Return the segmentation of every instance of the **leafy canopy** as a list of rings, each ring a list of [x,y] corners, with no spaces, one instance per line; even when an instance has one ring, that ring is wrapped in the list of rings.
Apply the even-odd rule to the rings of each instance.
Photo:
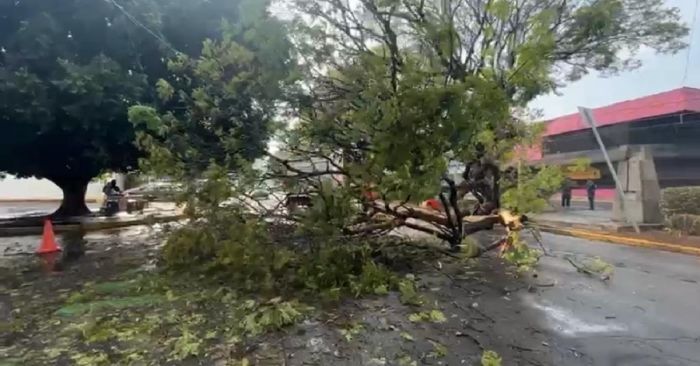
[[[169,76],[155,82],[158,98],[154,105],[138,105],[129,109],[129,118],[134,125],[145,130],[137,138],[138,145],[149,154],[142,162],[142,166],[158,173],[191,180],[198,178],[214,164],[229,171],[233,171],[251,162],[266,151],[268,139],[275,124],[275,119],[283,89],[291,80],[290,44],[286,41],[282,24],[266,15],[266,3],[259,3],[254,12],[248,12],[245,19],[235,23],[223,23],[223,37],[219,40],[206,39],[203,44],[200,56],[195,58],[180,54],[168,61]]]
[[[222,41],[205,40],[200,58],[191,58],[181,55],[167,63],[173,77],[158,80],[156,84],[159,100],[156,106],[133,106],[129,112],[130,120],[138,126],[146,127],[148,133],[141,134],[138,141],[151,155],[160,159],[143,160],[146,165],[163,173],[176,174],[183,172],[192,177],[200,175],[212,163],[234,170],[242,159],[250,161],[263,154],[274,120],[277,100],[280,96],[282,84],[288,76],[288,52],[278,49],[277,59],[265,58],[267,49],[256,49],[239,42],[234,38],[241,33],[228,26]],[[242,42],[260,45],[268,35],[257,35],[246,30]]]
[[[248,22],[248,15],[257,9],[255,1],[201,0],[90,1],[82,0],[50,1],[25,0],[0,3],[0,48],[0,92],[3,97],[0,103],[0,171],[23,177],[47,178],[57,184],[64,192],[64,200],[57,214],[70,216],[88,213],[84,198],[87,182],[105,171],[125,171],[137,168],[137,158],[143,154],[134,144],[135,130],[128,120],[127,111],[132,104],[150,102],[168,86],[161,83],[156,89],[156,81],[171,74],[164,61],[178,53],[184,58],[198,56],[205,38],[220,39],[222,19],[238,25]],[[278,42],[265,28],[244,36],[259,39],[273,45]]]
[[[222,19],[237,25],[248,22],[248,13],[259,10],[252,1],[200,0],[152,0],[123,2],[72,0],[58,2],[52,1],[27,0],[2,3],[0,11],[3,16],[0,26],[0,92],[3,96],[0,106],[3,133],[0,139],[0,170],[23,177],[34,176],[50,179],[59,184],[65,181],[85,182],[105,170],[122,170],[136,168],[139,152],[133,144],[135,133],[127,118],[127,108],[135,103],[152,101],[157,92],[154,87],[157,80],[171,74],[164,62],[178,52],[189,57],[198,57],[205,38],[219,39]],[[245,35],[275,45],[277,33],[263,27]]]
[[[218,40],[208,39],[204,42],[199,57],[191,57],[181,54],[168,61],[169,75],[154,82],[158,97],[154,104],[133,106],[129,110],[129,118],[136,128],[142,131],[137,134],[137,144],[147,155],[140,163],[143,169],[181,181],[187,186],[187,199],[197,201],[205,211],[216,210],[219,204],[233,195],[232,179],[235,174],[240,184],[251,171],[251,163],[266,152],[269,138],[276,125],[276,119],[283,93],[294,81],[290,50],[291,46],[286,38],[283,24],[267,15],[267,2],[257,2],[246,7],[246,18],[237,23],[223,23],[223,35]]]
[[[0,118],[2,129],[0,140],[0,170],[23,177],[34,176],[51,179],[55,182],[76,181],[86,182],[104,169],[123,169],[133,165],[136,150],[133,146],[133,132],[126,122],[126,109],[129,104],[146,97],[147,91],[147,75],[141,63],[141,53],[146,49],[158,49],[157,45],[134,29],[133,25],[109,3],[71,0],[59,2],[32,1],[4,2],[0,7],[3,19],[0,25],[0,94],[4,95],[0,103]],[[144,11],[153,3],[145,2],[130,9]]]
[[[511,118],[512,108],[524,105],[538,95],[553,90],[561,81],[574,79],[591,70],[611,72],[635,66],[634,54],[641,47],[650,47],[660,52],[675,52],[683,47],[682,39],[688,29],[679,23],[678,9],[666,7],[661,0],[629,1],[538,1],[534,0],[500,1],[453,0],[443,1],[404,0],[344,2],[333,0],[298,0],[294,2],[299,18],[293,38],[304,64],[307,98],[300,102],[300,121],[288,136],[287,145],[292,154],[344,161],[342,173],[358,193],[370,185],[385,198],[396,200],[419,200],[435,194],[450,159],[468,161],[477,158],[503,163],[512,160],[515,146],[532,140],[533,128]],[[557,180],[543,173],[544,184],[549,191]],[[477,154],[476,146],[484,147],[484,154]]]

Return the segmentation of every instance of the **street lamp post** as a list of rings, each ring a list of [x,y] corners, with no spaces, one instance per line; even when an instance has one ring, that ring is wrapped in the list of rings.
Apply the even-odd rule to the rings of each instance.
[[[635,220],[633,220],[627,211],[627,206],[625,203],[625,195],[615,169],[611,161],[604,144],[598,132],[595,119],[591,109],[583,107],[579,107],[579,112],[584,122],[591,126],[594,135],[599,145],[611,174],[614,180],[617,192],[620,196],[620,202],[627,221],[631,223],[636,233],[640,233],[640,229]]]

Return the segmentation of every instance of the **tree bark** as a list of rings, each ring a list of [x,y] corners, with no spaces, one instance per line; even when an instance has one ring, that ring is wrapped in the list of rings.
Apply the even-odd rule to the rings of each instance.
[[[404,222],[401,226],[407,226],[422,231],[434,234],[447,241],[456,240],[480,231],[488,230],[492,230],[494,225],[502,225],[509,230],[522,230],[524,221],[527,221],[527,217],[520,215],[515,215],[509,211],[505,210],[500,210],[496,213],[489,215],[471,215],[463,217],[459,222],[462,226],[461,237],[457,238],[441,231],[439,227],[443,227],[449,232],[454,223],[450,226],[448,218],[444,212],[435,211],[422,208],[403,205],[395,203],[388,203],[377,200],[368,204],[372,209],[383,214],[400,218],[404,220],[411,218],[412,219],[429,223],[436,227],[429,227],[418,225],[411,226]]]
[[[58,210],[53,213],[51,217],[72,217],[89,215],[91,212],[87,206],[85,200],[86,191],[89,180],[84,180],[62,180],[58,181],[52,180],[63,192],[63,199],[61,205]]]

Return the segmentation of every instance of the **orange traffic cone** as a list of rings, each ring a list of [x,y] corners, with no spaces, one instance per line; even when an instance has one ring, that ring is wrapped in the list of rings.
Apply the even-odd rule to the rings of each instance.
[[[39,254],[55,253],[56,252],[61,251],[56,242],[55,237],[53,230],[51,221],[48,219],[46,219],[44,225],[43,235],[40,247],[37,249],[36,253]]]

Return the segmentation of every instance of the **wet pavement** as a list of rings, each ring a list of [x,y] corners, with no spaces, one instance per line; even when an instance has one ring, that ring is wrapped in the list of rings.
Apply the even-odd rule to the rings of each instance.
[[[700,318],[698,312],[700,301],[700,257],[623,246],[548,234],[543,234],[544,245],[551,250],[552,257],[543,257],[538,267],[540,281],[549,282],[554,286],[542,288],[538,293],[519,293],[527,314],[535,316],[542,327],[557,336],[557,348],[570,350],[580,356],[581,364],[604,365],[700,365]],[[615,267],[615,272],[608,282],[579,273],[564,259],[565,255],[581,258],[598,256]]]
[[[77,231],[56,234],[56,241],[63,250],[59,257],[63,260],[67,259],[69,263],[76,261],[87,252],[108,251],[114,247],[123,245],[131,241],[149,237],[156,230],[160,228],[162,224],[156,224],[152,226],[141,225],[125,228],[86,233]],[[28,236],[0,237],[0,268],[21,266],[27,262],[31,262],[36,260],[34,253],[41,242],[41,236],[35,235]]]
[[[495,349],[518,364],[549,365],[650,365],[700,365],[700,318],[697,313],[700,296],[700,257],[609,244],[543,233],[543,241],[551,256],[542,258],[537,269],[537,277],[528,281],[535,285],[534,291],[526,291],[526,287],[508,282],[506,291],[502,279],[503,269],[497,267],[464,281],[453,277],[451,282],[437,273],[420,275],[428,280],[437,278],[441,281],[426,286],[444,306],[443,310],[450,319],[462,319],[469,324],[466,329],[456,321],[450,321],[445,329],[427,331],[421,328],[411,329],[411,334],[429,339],[438,339],[452,349],[446,364],[465,364],[465,354],[473,353],[474,344]],[[70,236],[59,235],[58,240],[66,249],[61,258],[61,265],[78,266],[87,260],[94,262],[96,257],[90,253],[102,253],[142,241],[152,234],[154,227],[139,226],[127,229]],[[616,267],[610,280],[606,281],[578,272],[564,257],[569,256],[577,259],[599,257]],[[378,304],[359,314],[385,312],[390,323],[406,327],[405,314],[391,315],[401,307],[391,298],[373,300]],[[40,237],[0,238],[0,248],[10,248],[17,253],[32,252]],[[387,338],[386,333],[367,333],[364,345],[377,345],[379,337],[385,340],[386,348],[401,341],[398,332],[391,333],[394,338]],[[8,255],[3,258],[0,249],[0,268],[3,261],[36,260],[33,255]],[[365,359],[355,362],[349,357],[347,364],[367,364]],[[338,335],[333,328],[326,333]],[[0,306],[0,315],[7,310]],[[373,322],[363,318],[370,327]],[[508,356],[508,349],[515,353]]]

